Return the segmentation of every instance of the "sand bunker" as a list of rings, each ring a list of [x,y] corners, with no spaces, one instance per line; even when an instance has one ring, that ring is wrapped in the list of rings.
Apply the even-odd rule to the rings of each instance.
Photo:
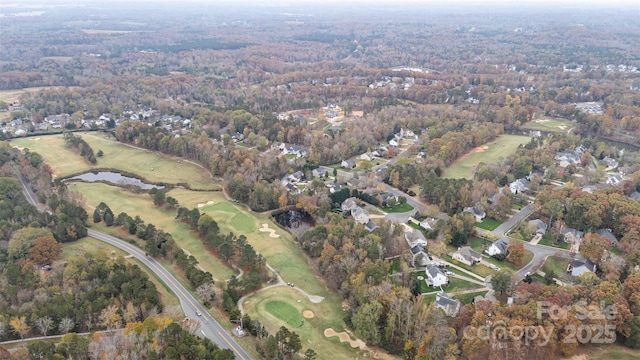
[[[42,139],[38,137],[39,138],[35,138],[32,140],[37,141],[41,140]]]
[[[205,206],[211,205],[215,203],[215,202],[211,200],[206,203],[200,203],[196,205],[198,206],[196,207],[201,208]]]
[[[550,121],[547,119],[536,119],[538,120],[533,120],[533,122],[538,123],[545,123]]]
[[[565,125],[558,125],[557,127],[561,130],[566,130],[567,126]]]
[[[304,318],[309,319],[314,318],[314,313],[312,311],[308,310],[304,310],[302,314]]]
[[[273,238],[278,238],[281,236],[278,234],[276,234],[275,230],[271,229],[270,229],[268,224],[264,223],[261,228],[257,229],[261,232],[268,232],[270,237]]]
[[[338,336],[341,342],[348,342],[351,346],[351,347],[355,348],[357,347],[363,350],[367,348],[366,344],[361,340],[351,340],[350,335],[345,332],[338,333],[334,330],[331,328],[327,328],[324,332],[325,337],[329,337]]]

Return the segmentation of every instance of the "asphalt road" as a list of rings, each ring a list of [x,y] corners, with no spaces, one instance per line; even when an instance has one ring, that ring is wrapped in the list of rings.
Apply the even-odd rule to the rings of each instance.
[[[152,257],[147,256],[141,249],[113,236],[96,231],[92,229],[88,229],[88,235],[100,241],[107,243],[124,251],[130,254],[141,262],[157,275],[173,292],[179,299],[184,312],[187,317],[199,321],[201,325],[200,330],[200,334],[208,338],[221,348],[230,349],[234,352],[236,359],[250,360],[251,356],[245,352],[242,348],[232,337],[207,311],[187,290],[178,280],[161,265],[155,261]],[[36,201],[37,198],[26,181],[17,171],[16,175],[23,188],[23,192],[27,200],[32,204],[42,210],[42,205]]]

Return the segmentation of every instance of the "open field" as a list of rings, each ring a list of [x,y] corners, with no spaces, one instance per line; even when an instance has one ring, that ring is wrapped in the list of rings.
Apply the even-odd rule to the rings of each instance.
[[[476,165],[481,162],[488,163],[495,163],[511,154],[521,145],[529,142],[530,138],[526,136],[510,135],[501,135],[494,141],[479,147],[464,155],[451,164],[443,173],[443,177],[450,178],[470,178]]]
[[[151,223],[159,229],[171,234],[178,245],[196,257],[203,269],[209,272],[217,279],[226,279],[235,273],[220,260],[212,255],[206,256],[208,252],[202,243],[188,225],[175,220],[176,212],[154,207],[152,197],[146,193],[134,194],[119,187],[101,183],[72,183],[70,188],[80,192],[84,197],[88,213],[92,214],[94,209],[100,202],[104,202],[111,208],[115,215],[124,212],[133,217],[138,216],[147,224]],[[205,199],[210,192],[196,192]],[[169,192],[170,197],[174,195]],[[177,198],[181,204],[183,203]]]
[[[546,260],[541,269],[542,271],[546,273],[550,271],[553,271],[556,278],[565,281],[572,279],[570,275],[566,270],[571,260],[553,256],[549,256]]]
[[[302,338],[303,352],[308,348],[314,349],[318,354],[318,359],[349,359],[362,358],[362,352],[345,343],[341,343],[337,337],[328,338],[324,336],[324,329],[331,328],[340,333],[345,330],[342,318],[345,314],[340,308],[340,301],[336,299],[326,300],[317,304],[310,303],[307,298],[295,290],[288,287],[277,287],[248,297],[244,303],[244,309],[251,317],[259,319],[271,334],[275,334],[281,326],[292,326],[278,316],[274,316],[268,307],[274,306],[269,304],[286,304],[288,311],[295,311],[296,315],[302,320],[302,315],[305,310],[313,311],[314,317],[305,319],[292,329]]]
[[[486,217],[488,218],[483,219],[482,222],[476,222],[475,225],[480,228],[486,230],[491,231],[497,228],[502,222],[498,220],[491,218]]]
[[[523,125],[522,128],[527,129],[543,131],[548,132],[565,132],[574,126],[571,121],[559,118],[548,117],[544,117],[544,116],[533,120]]]
[[[86,237],[70,243],[64,243],[63,251],[61,257],[65,261],[77,256],[85,256],[85,254],[102,250],[110,257],[115,256],[115,257],[126,256],[127,254],[121,250],[112,246],[90,237]],[[164,283],[157,278],[155,274],[134,258],[125,258],[126,262],[137,265],[148,275],[151,281],[155,284],[164,305],[167,306],[179,305],[178,299],[168,288]]]
[[[55,177],[64,177],[88,171],[92,169],[115,169],[136,175],[150,182],[172,184],[185,183],[196,189],[216,190],[221,188],[220,182],[216,179],[212,178],[208,172],[195,164],[148,151],[131,147],[118,142],[100,133],[94,132],[92,133],[78,133],[97,153],[99,149],[104,152],[104,156],[98,158],[97,164],[92,165],[72,149],[66,148],[62,135],[53,135],[38,137],[31,137],[12,140],[13,145],[27,148],[42,155],[45,160],[52,168]]]
[[[594,347],[586,352],[587,359],[592,360],[602,359],[615,360],[635,360],[640,358],[640,350],[628,348],[617,344],[612,344],[610,345]]]

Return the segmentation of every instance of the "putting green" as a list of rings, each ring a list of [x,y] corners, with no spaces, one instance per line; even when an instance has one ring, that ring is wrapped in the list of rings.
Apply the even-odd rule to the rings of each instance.
[[[265,306],[265,308],[270,314],[279,319],[286,322],[289,325],[293,327],[299,327],[303,324],[304,320],[300,313],[296,308],[289,304],[282,301],[269,301]]]

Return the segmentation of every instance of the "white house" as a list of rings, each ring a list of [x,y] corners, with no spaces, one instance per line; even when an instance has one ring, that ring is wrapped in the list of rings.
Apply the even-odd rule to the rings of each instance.
[[[392,139],[389,141],[389,145],[394,147],[398,147],[399,145],[398,141],[396,139]]]
[[[475,207],[468,207],[464,208],[463,212],[467,212],[472,214],[475,216],[476,220],[476,222],[480,222],[486,217],[486,213],[484,211],[480,210]]]
[[[425,271],[427,277],[426,281],[428,285],[435,287],[439,287],[448,284],[448,279],[446,275],[441,271],[439,267],[438,267],[433,264],[427,264]]]
[[[529,223],[530,224],[536,227],[536,234],[539,234],[544,235],[546,232],[547,228],[547,224],[543,221],[539,219],[533,219],[535,220],[530,220]]]
[[[418,225],[426,230],[433,230],[437,221],[435,218],[427,218],[419,223],[420,224]]]
[[[502,239],[501,239],[491,244],[492,245],[484,251],[484,252],[490,256],[493,256],[501,254],[506,254],[507,248],[509,247],[509,243],[508,243]]]
[[[356,167],[356,163],[354,160],[350,159],[348,160],[343,160],[341,163],[341,167],[349,169],[353,169]]]
[[[351,211],[351,213],[356,223],[365,224],[369,222],[369,214],[366,210],[359,207],[357,207],[357,208]]]
[[[597,269],[597,265],[587,258],[586,260],[575,260],[569,265],[568,270],[572,276],[578,277],[585,273],[590,272],[595,273]]]
[[[350,211],[354,210],[358,208],[358,206],[356,202],[354,197],[349,198],[345,199],[341,205],[341,210],[344,212]]]
[[[367,161],[372,161],[374,158],[374,156],[368,153],[364,153],[359,156],[359,159]]]
[[[509,188],[512,194],[517,194],[525,192],[526,192],[530,190],[530,183],[527,179],[523,178],[516,180],[509,184]]]
[[[468,246],[460,248],[452,254],[452,258],[466,265],[471,266],[481,261],[482,255],[474,250]]]
[[[456,317],[460,311],[461,305],[460,301],[452,298],[443,292],[436,293],[436,300],[434,304],[435,308],[443,310],[447,316],[452,317]]]

